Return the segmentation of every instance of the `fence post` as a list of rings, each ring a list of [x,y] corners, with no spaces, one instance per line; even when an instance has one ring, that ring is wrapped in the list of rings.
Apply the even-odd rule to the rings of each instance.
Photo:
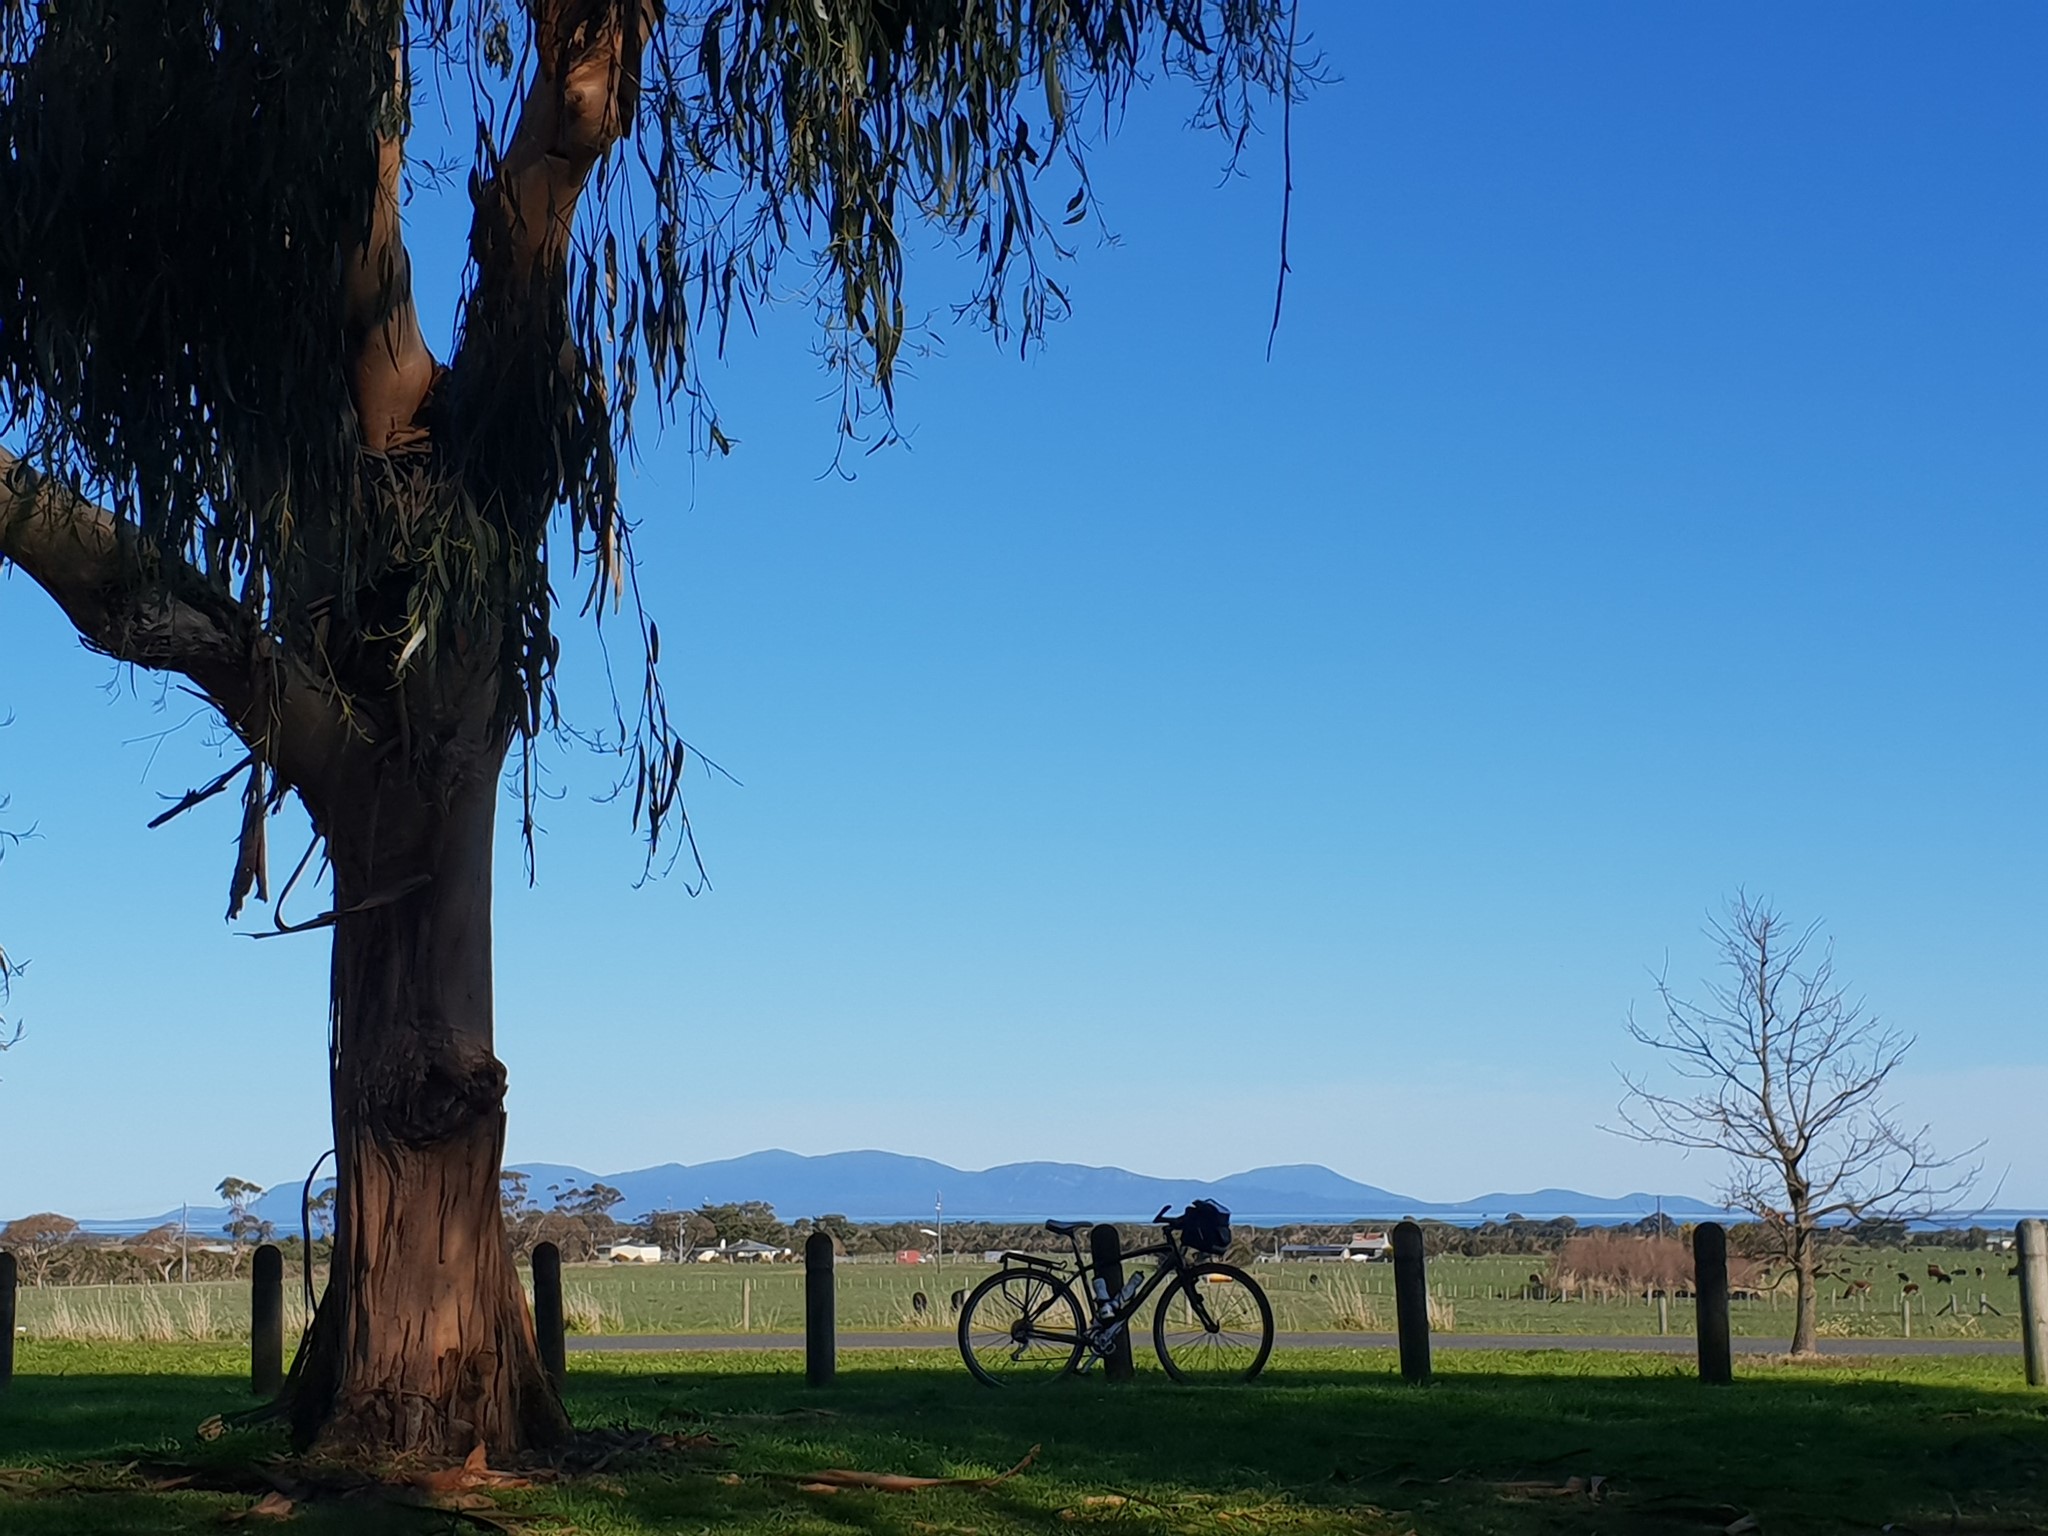
[[[1699,1377],[1704,1384],[1729,1384],[1732,1380],[1726,1230],[1718,1223],[1704,1222],[1695,1227],[1693,1240]]]
[[[564,1387],[566,1376],[566,1325],[560,1251],[554,1242],[542,1241],[535,1246],[531,1260],[534,1289],[534,1319],[537,1344],[544,1371],[558,1392]]]
[[[1394,1227],[1392,1234],[1396,1313],[1400,1368],[1403,1378],[1412,1383],[1428,1382],[1431,1375],[1429,1321],[1424,1238],[1419,1224],[1405,1220]]]
[[[251,1341],[251,1380],[253,1393],[262,1398],[276,1397],[283,1384],[283,1256],[274,1244],[265,1243],[256,1249],[252,1260]]]
[[[1098,1223],[1090,1231],[1090,1246],[1095,1282],[1104,1289],[1087,1298],[1085,1302],[1091,1313],[1097,1313],[1101,1294],[1113,1301],[1121,1295],[1125,1281],[1122,1259],[1120,1231],[1113,1223]],[[1128,1326],[1119,1330],[1117,1338],[1105,1362],[1105,1376],[1108,1381],[1131,1381],[1135,1375]]]
[[[836,1309],[834,1287],[834,1241],[828,1232],[814,1231],[805,1242],[806,1381],[810,1387],[830,1386],[836,1374]]]
[[[1667,1292],[1660,1291],[1657,1296],[1658,1324],[1658,1335],[1663,1336],[1669,1336],[1669,1296]]]
[[[2038,1218],[2019,1222],[2017,1236],[2020,1259],[2020,1293],[2026,1376],[2030,1387],[2048,1385],[2048,1224]]]
[[[0,1251],[0,1389],[11,1383],[13,1372],[17,1321],[17,1261],[11,1252]]]

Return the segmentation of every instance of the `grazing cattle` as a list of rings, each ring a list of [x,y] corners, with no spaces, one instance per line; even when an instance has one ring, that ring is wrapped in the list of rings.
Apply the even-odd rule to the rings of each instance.
[[[1898,1272],[1897,1277],[1900,1282],[1907,1284],[1911,1284],[1911,1276],[1905,1272]]]
[[[1844,1300],[1866,1297],[1871,1293],[1872,1288],[1870,1282],[1866,1280],[1853,1280],[1848,1283],[1839,1299]]]
[[[1929,1278],[1944,1284],[1952,1284],[1953,1276],[1935,1263],[1928,1263],[1927,1268],[1927,1274]]]
[[[1903,1292],[1908,1296],[1920,1293],[1921,1288],[1918,1284],[1910,1281],[1903,1286]]]

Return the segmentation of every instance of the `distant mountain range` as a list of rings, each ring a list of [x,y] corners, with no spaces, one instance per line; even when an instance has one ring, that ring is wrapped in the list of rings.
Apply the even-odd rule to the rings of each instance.
[[[1632,1222],[1656,1213],[1660,1197],[1640,1192],[1609,1198],[1556,1188],[1517,1193],[1497,1192],[1453,1203],[1424,1201],[1355,1181],[1315,1163],[1264,1167],[1212,1181],[1149,1177],[1118,1168],[1049,1162],[1014,1163],[979,1171],[964,1171],[936,1161],[880,1151],[859,1151],[811,1156],[776,1150],[696,1165],[671,1164],[601,1175],[568,1165],[529,1163],[514,1166],[528,1175],[530,1198],[552,1205],[555,1193],[601,1181],[625,1196],[615,1213],[627,1219],[648,1211],[765,1200],[785,1219],[836,1213],[857,1221],[932,1221],[942,1201],[945,1221],[1029,1221],[1048,1217],[1141,1223],[1163,1206],[1179,1208],[1195,1197],[1217,1200],[1246,1224],[1384,1222],[1411,1216],[1471,1224],[1512,1214],[1538,1220],[1564,1216],[1586,1223]],[[255,1205],[256,1213],[284,1232],[298,1230],[302,1184],[273,1186]],[[90,1231],[122,1235],[181,1220],[175,1210],[154,1217],[82,1223]],[[1724,1214],[1706,1201],[1665,1194],[1661,1209],[1680,1220]],[[224,1207],[192,1206],[184,1217],[193,1232],[219,1232],[228,1217]]]

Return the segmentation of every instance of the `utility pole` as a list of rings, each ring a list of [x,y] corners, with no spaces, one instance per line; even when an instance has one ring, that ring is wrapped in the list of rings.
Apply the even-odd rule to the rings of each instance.
[[[189,1283],[189,1203],[181,1203],[181,1283]]]
[[[942,1272],[944,1252],[943,1215],[943,1198],[942,1191],[935,1193],[935,1223],[937,1239],[936,1269]]]

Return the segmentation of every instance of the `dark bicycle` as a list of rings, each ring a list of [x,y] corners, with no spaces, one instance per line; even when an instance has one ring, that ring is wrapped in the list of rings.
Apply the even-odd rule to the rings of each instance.
[[[1163,1240],[1122,1256],[1132,1272],[1114,1297],[1081,1248],[1080,1236],[1091,1223],[1048,1220],[1045,1229],[1070,1241],[1073,1262],[1013,1251],[1003,1255],[1003,1268],[976,1287],[962,1308],[958,1329],[959,1350],[970,1371],[985,1384],[1001,1386],[1081,1373],[1106,1358],[1149,1298],[1164,1287],[1152,1326],[1154,1347],[1168,1376],[1181,1383],[1249,1382],[1265,1367],[1276,1333],[1269,1300],[1249,1273],[1214,1258],[1230,1246],[1229,1212],[1209,1201],[1195,1201],[1178,1217],[1169,1218],[1164,1206],[1154,1219]],[[1158,1258],[1149,1275],[1136,1272],[1141,1260]]]

